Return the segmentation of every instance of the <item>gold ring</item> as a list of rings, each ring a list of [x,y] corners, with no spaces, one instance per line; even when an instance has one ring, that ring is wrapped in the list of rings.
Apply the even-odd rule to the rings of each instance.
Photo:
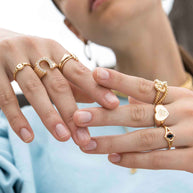
[[[156,105],[154,110],[155,112],[154,121],[155,119],[155,124],[157,127],[162,126],[163,126],[164,123],[167,118],[168,118],[169,114],[168,110],[162,105]]]
[[[157,79],[155,80],[154,81],[154,87],[156,91],[156,96],[154,102],[155,105],[161,104],[166,97],[166,96],[168,92],[168,86],[166,81],[163,81],[163,82]],[[159,95],[162,94],[162,96]]]
[[[31,64],[27,63],[21,63],[17,64],[17,66],[15,68],[15,70],[13,74],[14,80],[16,80],[16,75],[18,72],[19,71],[23,70],[25,66],[31,66]]]
[[[165,126],[162,127],[165,129],[165,136],[164,137],[168,143],[168,147],[169,145],[168,149],[170,150],[172,146],[173,142],[175,138],[175,134],[171,131],[171,129]]]
[[[62,58],[60,63],[59,64],[59,68],[62,73],[63,69],[63,68],[66,63],[67,62],[71,59],[74,59],[75,61],[79,61],[77,57],[73,54],[64,54],[63,58]]]
[[[51,70],[52,70],[58,67],[59,66],[50,59],[46,57],[43,57],[39,59],[36,63],[34,67],[34,71],[38,76],[41,80],[47,73],[48,72],[39,65],[43,62],[46,62],[49,66]]]

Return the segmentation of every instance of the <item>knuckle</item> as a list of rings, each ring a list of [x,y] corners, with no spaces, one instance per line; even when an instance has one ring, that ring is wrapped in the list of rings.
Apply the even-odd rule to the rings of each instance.
[[[57,116],[56,110],[53,108],[51,108],[47,110],[43,115],[43,117],[45,121],[50,120],[48,121],[52,120],[55,116]]]
[[[193,92],[191,90],[184,88],[179,88],[179,93],[180,93],[185,97],[193,97]]]
[[[51,85],[50,85],[53,91],[57,93],[62,93],[67,92],[70,88],[69,84],[68,83],[64,78],[64,77],[60,75],[61,76],[55,76],[52,80]]]
[[[141,130],[140,132],[139,130],[139,143],[140,147],[145,148],[151,148],[155,140],[155,134],[153,132],[145,130]]]
[[[122,162],[124,163],[125,161],[125,165],[127,165],[131,168],[135,168],[137,166],[138,160],[136,155],[134,154],[132,154],[132,155],[128,157],[130,158],[125,160],[123,155]]]
[[[153,87],[152,88],[152,83],[149,81],[142,78],[141,77],[138,81],[138,89],[139,93],[144,94],[148,94],[152,93]]]
[[[48,44],[49,45],[53,47],[59,47],[57,46],[61,47],[63,46],[56,41],[52,39],[45,39],[45,40]]]
[[[3,108],[8,105],[10,104],[17,103],[17,101],[12,92],[6,91],[5,92],[1,92],[0,95],[0,107]]]
[[[15,50],[16,50],[15,38],[11,38],[9,39],[5,39],[0,42],[0,50],[5,52],[11,53]]]
[[[19,114],[15,114],[9,117],[8,115],[8,118],[9,122],[12,128],[15,130],[17,129],[18,125],[22,123],[23,122],[22,117],[20,114],[19,112]]]
[[[104,145],[101,147],[101,151],[104,152],[105,149],[105,153],[109,153],[107,154],[112,153],[113,153],[114,149],[113,145],[113,141],[112,138],[108,138],[110,139],[104,141]]]
[[[40,44],[41,38],[30,36],[20,36],[22,37],[18,37],[20,38],[20,42],[22,42],[25,46],[25,47],[38,49],[39,46],[38,45]]]
[[[33,94],[33,93],[38,91],[42,91],[42,86],[40,82],[41,81],[39,81],[35,79],[27,79],[23,88],[23,92],[27,95],[29,95]]]
[[[166,165],[163,163],[165,163],[167,158],[163,155],[161,154],[162,155],[158,154],[154,154],[152,158],[152,168],[156,168],[159,169],[160,167],[160,169],[164,166],[162,165]],[[170,161],[168,160],[166,161],[168,162]]]
[[[137,120],[137,122],[141,121],[145,121],[146,119],[146,114],[144,106],[140,105],[131,105],[130,108],[131,106],[130,110],[130,114],[131,120],[136,122]]]
[[[70,111],[67,117],[65,117],[65,123],[68,125],[74,125],[73,117],[73,113],[70,113]]]
[[[78,76],[82,76],[89,72],[90,72],[90,70],[82,64],[80,63],[79,63],[75,66],[74,71],[74,73],[78,75]]]
[[[193,148],[190,148],[186,153],[184,157],[184,163],[183,164],[185,172],[186,171],[193,173],[193,153],[192,155],[193,151]]]

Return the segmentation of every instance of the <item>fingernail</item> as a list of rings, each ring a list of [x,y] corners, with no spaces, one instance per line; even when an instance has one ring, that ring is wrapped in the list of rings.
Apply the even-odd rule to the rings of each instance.
[[[89,141],[90,140],[90,136],[88,132],[85,128],[80,128],[82,129],[78,129],[77,132],[77,136],[80,142],[81,141]]]
[[[81,149],[88,151],[95,150],[97,147],[97,143],[93,140],[92,140],[88,143],[90,144],[88,144]]]
[[[119,102],[118,98],[112,93],[108,93],[105,95],[105,99],[110,103],[115,103]]]
[[[91,121],[92,117],[92,114],[90,112],[84,111],[79,111],[81,112],[77,112],[78,119],[80,123],[86,123],[90,121]]]
[[[114,163],[117,163],[121,161],[121,156],[118,154],[114,153],[109,156],[109,160]]]
[[[22,128],[20,132],[20,134],[22,138],[24,141],[25,142],[29,142],[32,138],[33,137],[31,133],[25,128]]]
[[[60,139],[62,139],[66,138],[69,134],[69,132],[67,128],[65,127],[63,127],[65,126],[61,124],[57,124],[56,127],[55,132],[56,130],[56,133]]]
[[[98,68],[97,71],[97,77],[100,79],[105,80],[109,79],[110,76],[108,71],[107,71],[102,68]]]

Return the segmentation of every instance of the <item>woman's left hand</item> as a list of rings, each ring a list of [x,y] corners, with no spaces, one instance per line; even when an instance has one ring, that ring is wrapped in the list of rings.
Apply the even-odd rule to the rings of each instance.
[[[169,113],[169,115],[165,121],[164,125],[168,127],[175,136],[172,146],[176,148],[175,149],[163,151],[163,148],[168,148],[168,142],[165,137],[165,129],[161,127],[144,129],[122,135],[112,136],[93,137],[90,143],[81,149],[86,153],[93,154],[109,154],[109,160],[116,165],[132,168],[157,169],[163,169],[184,170],[193,173],[193,117],[193,92],[183,88],[169,87],[168,92],[163,104]],[[99,85],[119,91],[139,101],[128,105],[120,106],[114,110],[110,110],[103,108],[89,108],[76,111],[74,115],[74,120],[77,125],[81,127],[94,126],[116,125],[134,127],[154,127],[155,104],[153,105],[155,99],[156,93],[154,82],[139,78],[125,75],[115,71],[107,69],[97,68],[93,74],[96,81]]]

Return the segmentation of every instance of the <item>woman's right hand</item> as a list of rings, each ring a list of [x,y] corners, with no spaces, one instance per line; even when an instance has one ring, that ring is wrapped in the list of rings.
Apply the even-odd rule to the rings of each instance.
[[[73,121],[73,115],[77,108],[76,102],[97,102],[108,109],[112,109],[118,106],[119,102],[117,98],[110,90],[98,85],[93,79],[91,71],[89,70],[79,62],[70,59],[63,68],[63,73],[57,68],[51,71],[45,64],[44,66],[48,72],[41,80],[36,74],[30,66],[27,66],[16,74],[16,79],[26,98],[35,110],[46,127],[55,138],[60,141],[65,141],[69,139],[71,135],[76,144],[80,146],[88,144],[90,140],[90,136],[87,128],[78,128]],[[14,80],[13,74],[18,63],[28,63],[34,66],[37,61],[42,57],[47,57],[54,61],[57,64],[59,64],[64,54],[68,52],[59,44],[53,40],[29,36],[25,36],[17,33],[2,29],[0,29],[0,83],[0,107],[9,121],[10,125],[15,132],[23,141],[27,143],[32,141],[34,137],[32,129],[21,111],[15,94],[10,83],[10,82]],[[52,102],[54,103],[58,111],[53,107]]]

